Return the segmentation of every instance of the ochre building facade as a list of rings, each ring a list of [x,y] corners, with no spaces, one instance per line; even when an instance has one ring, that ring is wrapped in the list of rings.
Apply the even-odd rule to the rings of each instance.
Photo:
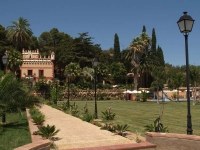
[[[23,63],[21,67],[20,68],[20,78],[22,78],[31,79],[36,82],[42,76],[46,77],[47,80],[50,80],[54,78],[54,69],[55,55],[53,51],[49,56],[42,57],[39,52],[39,49],[33,50],[27,50],[23,49],[22,51]]]

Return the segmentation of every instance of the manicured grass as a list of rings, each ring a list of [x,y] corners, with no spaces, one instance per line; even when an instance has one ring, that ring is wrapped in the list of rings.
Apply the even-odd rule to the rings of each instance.
[[[111,112],[116,113],[115,119],[110,122],[114,122],[116,124],[122,124],[120,125],[126,124],[130,125],[130,126],[129,130],[134,133],[137,131],[143,135],[144,137],[145,133],[144,126],[147,125],[153,124],[153,122],[159,115],[161,106],[164,105],[164,110],[162,120],[164,127],[167,126],[170,133],[179,133],[186,134],[187,122],[187,103],[185,102],[169,102],[157,104],[156,102],[143,102],[127,101],[110,100],[106,101],[97,101],[98,109],[98,118],[102,120],[102,111],[105,111],[110,106],[112,106]],[[191,110],[193,130],[193,134],[198,135],[200,135],[200,104],[193,106],[191,101]],[[88,108],[90,113],[94,113],[94,101],[87,101]],[[77,103],[81,111],[84,107],[86,101],[76,101],[76,105]],[[71,104],[73,103],[72,101]]]
[[[13,150],[13,149],[26,144],[31,143],[31,139],[29,130],[28,125],[26,114],[27,113],[23,112],[23,115],[18,114],[20,113],[15,113],[7,114],[6,117],[7,124],[3,125],[0,125],[0,150]]]

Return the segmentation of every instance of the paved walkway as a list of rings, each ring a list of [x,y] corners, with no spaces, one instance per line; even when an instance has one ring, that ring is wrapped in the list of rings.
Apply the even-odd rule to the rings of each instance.
[[[60,129],[60,132],[55,136],[59,138],[59,140],[55,141],[55,143],[59,150],[63,150],[67,149],[78,148],[95,147],[104,146],[114,145],[127,144],[135,143],[134,140],[130,140],[126,138],[114,134],[106,130],[102,130],[98,127],[87,122],[80,120],[82,119],[77,118],[58,110],[46,105],[42,105],[41,109],[40,110],[45,116],[46,122],[45,120],[45,125],[47,124],[56,126],[56,129]]]

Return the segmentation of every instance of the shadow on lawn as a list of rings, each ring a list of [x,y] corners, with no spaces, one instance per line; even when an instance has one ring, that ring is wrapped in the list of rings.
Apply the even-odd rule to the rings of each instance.
[[[27,131],[28,131],[28,128],[25,128],[29,125],[28,124],[27,122],[21,123],[20,123],[17,121],[13,122],[8,122],[5,124],[1,124],[0,127],[0,134],[6,131],[6,130],[15,129],[23,129]]]

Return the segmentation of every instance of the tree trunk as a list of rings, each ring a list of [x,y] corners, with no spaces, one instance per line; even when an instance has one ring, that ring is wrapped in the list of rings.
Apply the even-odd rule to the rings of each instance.
[[[138,77],[137,68],[134,68],[134,90],[137,90],[138,81]]]
[[[197,104],[196,103],[196,81],[194,84],[194,95],[193,98],[194,96],[193,105]]]
[[[177,102],[179,102],[179,86],[177,89]]]
[[[157,102],[159,105],[159,92],[158,87],[156,92],[157,98]]]

